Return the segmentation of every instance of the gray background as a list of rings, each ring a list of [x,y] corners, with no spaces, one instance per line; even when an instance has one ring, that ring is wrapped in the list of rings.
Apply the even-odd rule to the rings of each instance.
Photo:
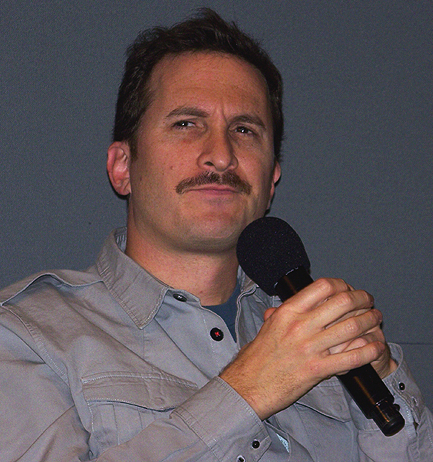
[[[142,28],[179,21],[197,6],[209,5],[260,39],[284,74],[286,138],[284,145],[283,179],[278,188],[272,214],[285,218],[301,235],[312,262],[313,276],[339,276],[375,295],[377,307],[384,313],[386,338],[401,343],[429,404],[433,408],[433,385],[431,368],[433,319],[431,307],[433,162],[432,157],[432,37],[433,1],[311,1],[245,0],[197,2],[153,1],[2,1],[0,16],[0,57],[1,93],[0,97],[1,163],[0,214],[1,220],[0,287],[38,270],[57,267],[82,268],[92,264],[108,231],[125,223],[125,202],[116,197],[109,186],[105,171],[105,152],[109,143],[117,89],[121,77],[125,48]]]

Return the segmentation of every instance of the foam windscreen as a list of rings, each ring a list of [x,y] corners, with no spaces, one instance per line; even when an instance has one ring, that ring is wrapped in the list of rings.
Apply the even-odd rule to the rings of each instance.
[[[311,266],[303,244],[299,236],[288,223],[278,217],[263,217],[249,224],[240,235],[237,246],[237,254],[240,265],[247,275],[269,295],[275,295],[275,284],[287,273],[302,266],[307,272]]]

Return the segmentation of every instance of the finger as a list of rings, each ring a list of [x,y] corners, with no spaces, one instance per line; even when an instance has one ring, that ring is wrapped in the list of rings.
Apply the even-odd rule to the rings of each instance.
[[[333,296],[315,309],[314,314],[322,325],[327,329],[331,328],[335,324],[340,323],[347,319],[361,315],[371,310],[374,304],[374,300],[371,295],[364,291],[357,290],[355,291],[349,291],[341,292]]]
[[[385,337],[382,330],[377,327],[368,331],[363,335],[352,342],[347,346],[347,350],[352,349],[365,345],[366,343],[379,342],[386,344]]]
[[[371,309],[363,314],[351,317],[335,324],[322,332],[318,336],[321,340],[323,348],[331,349],[339,345],[352,342],[357,339],[378,328],[378,327],[382,321],[382,314],[377,309]],[[372,337],[375,341],[379,341],[377,337]],[[373,336],[376,335],[372,333],[369,335]]]
[[[292,310],[301,313],[315,309],[318,306],[337,294],[349,290],[349,287],[346,282],[341,279],[324,278],[320,278],[293,296],[288,300],[282,304],[280,308],[288,304],[290,304]]]
[[[346,342],[345,347],[343,351],[349,351],[354,349],[361,348],[365,346],[369,343],[371,343],[375,341],[378,341],[374,336],[367,334],[364,335],[359,337],[350,342]]]
[[[374,362],[384,354],[386,349],[386,345],[380,342],[371,342],[373,343],[368,343],[362,347],[351,349],[337,354],[331,355],[325,360],[330,362],[329,368],[335,368],[337,374],[343,374],[351,370]]]
[[[386,343],[384,334],[380,327],[381,326],[376,326],[364,333],[362,336],[358,337],[351,341],[345,342],[329,349],[329,352],[332,354],[339,353],[347,350],[347,351],[365,346],[367,343],[371,343],[377,341],[381,342],[385,344]]]
[[[384,378],[396,369],[397,364],[392,360],[389,347],[386,343],[383,335],[379,336],[380,338],[374,333],[367,333],[361,337],[357,338],[347,346],[345,351],[355,350],[363,347],[369,344],[378,343],[382,344],[384,347],[383,351],[380,356],[371,362],[371,364],[382,379]]]

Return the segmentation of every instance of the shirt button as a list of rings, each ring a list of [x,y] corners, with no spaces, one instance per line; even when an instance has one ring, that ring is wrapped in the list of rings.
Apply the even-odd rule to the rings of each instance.
[[[401,382],[398,384],[398,386],[401,391],[405,390],[405,384]]]
[[[174,293],[173,296],[176,300],[183,302],[186,302],[187,300],[187,298],[182,294],[178,293]]]
[[[245,462],[245,458],[243,456],[239,455],[237,458],[237,462]]]
[[[255,449],[258,449],[260,446],[260,442],[258,440],[254,440],[252,443],[252,447]]]
[[[221,341],[224,337],[224,333],[218,328],[214,328],[210,331],[210,335],[213,340],[217,341]]]

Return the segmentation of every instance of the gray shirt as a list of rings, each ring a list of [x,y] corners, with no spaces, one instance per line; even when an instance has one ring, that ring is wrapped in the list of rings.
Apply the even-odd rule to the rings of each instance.
[[[278,306],[279,300],[270,298],[240,271],[238,276],[241,286],[236,323],[237,344],[233,339],[222,319],[213,312],[201,306],[199,299],[187,292],[169,287],[154,278],[123,253],[126,241],[125,228],[109,235],[94,267],[84,272],[62,271],[40,273],[5,289],[0,294],[0,460],[30,462],[107,461],[222,461],[365,462],[433,461],[433,420],[404,361],[399,347],[392,345],[392,352],[400,367],[386,381],[406,421],[406,427],[394,437],[384,437],[372,421],[366,419],[343,390],[335,378],[322,382],[287,409],[262,422],[246,402],[217,375],[234,358],[240,347],[254,338],[263,321],[263,313],[269,306]],[[223,332],[217,339],[209,333],[215,328]]]

